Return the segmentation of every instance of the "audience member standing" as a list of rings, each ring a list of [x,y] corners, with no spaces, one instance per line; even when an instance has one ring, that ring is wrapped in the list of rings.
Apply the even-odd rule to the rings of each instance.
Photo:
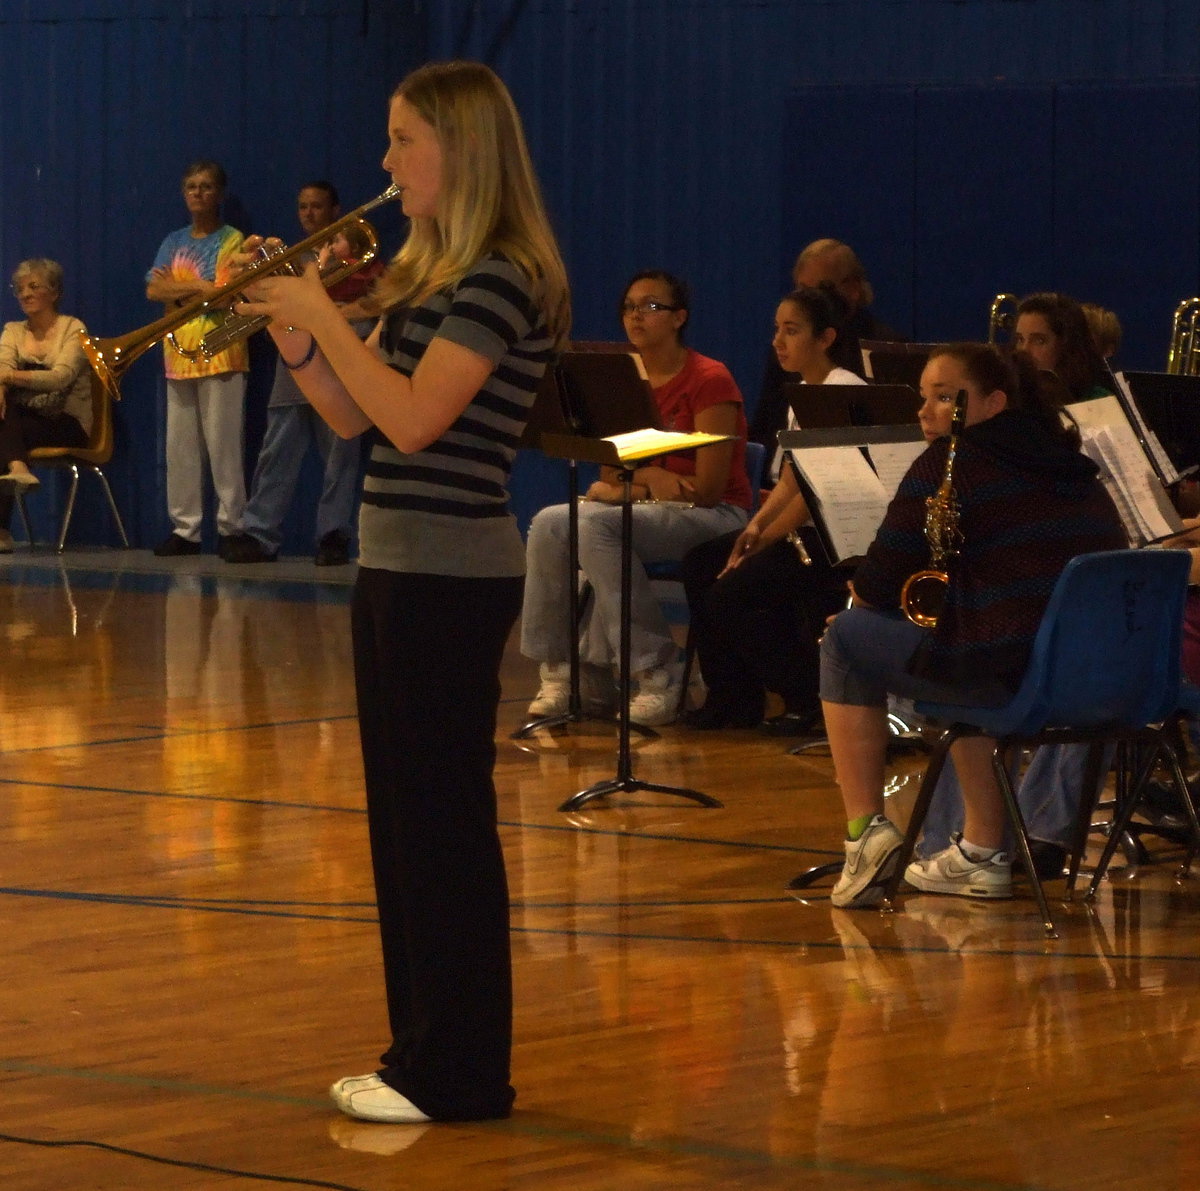
[[[167,398],[166,439],[166,479],[168,510],[174,531],[153,550],[159,557],[199,554],[203,508],[203,467],[206,456],[217,497],[218,552],[224,555],[229,539],[240,532],[246,498],[243,456],[244,406],[248,351],[243,341],[209,358],[198,349],[203,336],[219,324],[220,316],[205,313],[179,327],[164,343]],[[168,312],[215,291],[228,279],[230,258],[242,246],[243,234],[221,222],[220,209],[226,185],[225,170],[215,161],[198,160],[185,169],[182,188],[191,223],[163,239],[147,278],[146,297],[164,304]]]
[[[274,562],[282,542],[282,524],[293,498],[300,471],[310,444],[315,446],[323,462],[322,490],[317,507],[315,561],[317,565],[344,565],[350,561],[351,525],[358,478],[361,436],[343,439],[336,435],[307,401],[282,361],[277,358],[273,385],[268,401],[267,424],[243,520],[243,531],[228,542],[223,556],[230,563]],[[340,216],[337,190],[327,180],[306,183],[298,193],[298,216],[305,239],[318,233]],[[351,294],[344,286],[359,279],[352,276],[331,289],[331,296],[348,302],[363,291],[360,283]],[[368,333],[374,323],[361,319],[361,333]]]

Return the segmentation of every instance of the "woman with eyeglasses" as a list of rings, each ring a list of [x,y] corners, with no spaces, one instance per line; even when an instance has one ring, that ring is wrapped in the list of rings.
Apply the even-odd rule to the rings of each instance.
[[[689,298],[683,282],[668,273],[652,270],[635,274],[624,290],[620,312],[626,336],[643,361],[665,430],[733,435],[733,441],[651,461],[634,472],[631,680],[636,689],[630,700],[630,719],[645,726],[673,722],[683,680],[678,648],[647,576],[644,561],[677,561],[699,543],[744,527],[751,498],[745,467],[746,424],[741,393],[726,366],[684,345],[683,333],[689,318]],[[582,697],[589,711],[611,713],[617,700],[614,673],[620,638],[621,485],[612,469],[605,469],[579,506],[579,564],[594,593],[584,616],[580,647]],[[566,609],[575,592],[576,577],[568,573],[568,505],[545,508],[533,519],[527,542],[528,573],[523,604],[521,650],[540,664],[541,687],[529,708],[531,718],[558,714],[568,709],[570,642]]]
[[[0,468],[0,553],[12,552],[13,540],[9,527],[16,490],[36,486],[39,482],[28,467],[29,450],[45,446],[82,447],[88,443],[92,418],[89,369],[81,346],[82,321],[58,312],[64,271],[57,262],[42,257],[22,261],[13,274],[12,289],[26,317],[5,324],[0,335]]]

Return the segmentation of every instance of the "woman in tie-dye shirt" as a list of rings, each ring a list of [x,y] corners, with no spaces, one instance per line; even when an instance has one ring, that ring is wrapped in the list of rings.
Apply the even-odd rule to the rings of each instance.
[[[166,449],[168,510],[174,531],[154,549],[160,557],[199,554],[203,506],[203,460],[207,456],[218,503],[217,518],[219,552],[224,553],[225,541],[241,531],[246,498],[243,459],[244,400],[248,353],[244,340],[208,359],[196,350],[200,340],[220,319],[207,313],[183,325],[164,343],[167,396]],[[183,194],[192,222],[164,238],[147,278],[146,296],[172,310],[218,289],[226,280],[231,256],[241,248],[243,235],[220,220],[220,207],[226,183],[224,169],[214,161],[196,161],[189,166],[183,176]]]

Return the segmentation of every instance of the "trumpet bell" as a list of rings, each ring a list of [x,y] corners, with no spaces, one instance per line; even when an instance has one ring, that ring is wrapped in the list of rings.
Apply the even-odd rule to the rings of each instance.
[[[104,339],[81,333],[81,346],[93,371],[113,401],[120,400],[120,381],[129,365],[164,336],[158,333],[158,323],[123,336]]]

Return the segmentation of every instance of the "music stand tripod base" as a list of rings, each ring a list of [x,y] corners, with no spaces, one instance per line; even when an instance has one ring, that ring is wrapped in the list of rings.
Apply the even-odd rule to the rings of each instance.
[[[629,777],[618,777],[599,782],[579,792],[560,805],[558,809],[563,812],[580,810],[592,801],[612,794],[645,791],[664,793],[690,800],[708,808],[720,808],[724,805],[714,798],[694,789],[645,782]]]
[[[834,861],[815,866],[799,874],[788,883],[787,888],[791,890],[807,889],[818,881],[829,876],[834,876],[841,872],[844,866],[844,861]]]
[[[615,777],[595,784],[570,798],[558,807],[560,811],[575,811],[596,799],[617,793],[631,793],[644,790],[681,797],[705,807],[720,808],[722,803],[694,789],[639,781],[633,777],[629,736],[632,725],[630,716],[632,635],[632,568],[633,506],[632,497],[633,465],[619,457],[615,445],[604,440],[563,439],[559,444],[552,444],[548,435],[542,449],[567,457],[587,459],[614,467],[618,470],[624,497],[621,508],[620,637],[619,645],[618,746],[617,772]]]

